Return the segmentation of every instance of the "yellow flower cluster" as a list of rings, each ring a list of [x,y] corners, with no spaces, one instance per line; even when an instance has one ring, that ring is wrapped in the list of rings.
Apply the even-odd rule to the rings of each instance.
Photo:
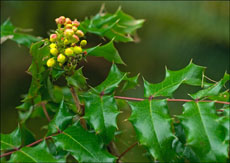
[[[52,35],[51,33],[49,41],[50,43],[49,45],[50,49],[50,53],[52,57],[47,60],[47,66],[50,67],[59,66],[61,67],[76,66],[79,61],[87,54],[82,48],[86,46],[87,45],[87,41],[83,39],[84,40],[79,40],[84,37],[84,33],[80,30],[78,28],[80,24],[80,22],[75,19],[73,22],[70,18],[66,18],[63,16],[61,16],[55,20],[57,24],[58,28]]]

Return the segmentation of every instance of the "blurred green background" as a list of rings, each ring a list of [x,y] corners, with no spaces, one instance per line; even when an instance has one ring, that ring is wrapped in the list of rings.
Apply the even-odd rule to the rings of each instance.
[[[195,64],[207,67],[206,75],[215,80],[219,80],[223,75],[226,70],[229,74],[229,2],[213,1],[185,1],[169,2],[157,1],[159,2],[149,1],[142,2],[134,1],[119,2],[81,1],[52,2],[38,1],[22,1],[8,2],[1,2],[1,23],[9,17],[15,26],[33,30],[30,34],[37,36],[48,37],[47,32],[51,29],[55,29],[56,25],[54,19],[62,15],[72,19],[76,18],[81,21],[86,17],[94,16],[99,10],[104,2],[107,11],[113,14],[120,5],[125,13],[127,13],[138,19],[146,19],[144,26],[137,31],[140,39],[140,43],[121,43],[115,44],[127,66],[118,66],[123,71],[130,71],[132,76],[139,73],[148,81],[154,83],[159,82],[164,79],[165,73],[165,66],[172,70],[177,70],[185,67],[192,58]],[[8,41],[1,46],[1,132],[6,133],[10,132],[17,126],[18,116],[15,106],[20,105],[21,95],[27,93],[31,79],[29,75],[25,73],[31,62],[31,57],[29,51],[26,47],[20,47],[12,41]],[[91,57],[88,62],[83,64],[85,66],[83,71],[89,82],[93,87],[105,79],[111,64],[103,59]],[[130,112],[129,108],[123,107],[124,112],[119,117],[119,128],[124,130],[123,134],[117,136],[116,143],[120,153],[135,140],[135,134],[129,122],[122,121],[129,116]],[[40,127],[48,122],[45,118],[35,118],[27,122],[27,126],[36,134],[36,138],[42,137],[46,131]],[[135,161],[149,161],[143,148],[136,147],[128,153],[124,160]],[[143,86],[141,78],[139,88],[120,94],[124,96],[143,97]],[[195,90],[187,86],[183,86],[176,92],[175,97],[188,97],[186,92],[191,92]],[[170,111],[174,114],[179,114],[181,111],[181,104],[169,104]],[[95,45],[98,37],[89,35],[89,44]]]

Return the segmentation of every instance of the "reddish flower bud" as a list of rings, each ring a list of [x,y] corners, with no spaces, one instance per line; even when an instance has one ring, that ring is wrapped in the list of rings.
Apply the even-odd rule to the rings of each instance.
[[[74,43],[77,43],[79,41],[79,37],[77,35],[73,35],[73,39]]]
[[[70,18],[66,18],[65,20],[65,24],[72,24],[72,22]]]
[[[80,24],[79,20],[78,22],[77,19],[75,19],[72,23],[72,25],[78,27]]]
[[[65,22],[65,17],[64,16],[60,16],[60,17],[55,19],[56,23],[59,24],[64,24]]]
[[[57,38],[57,34],[51,34],[50,36],[50,40],[51,42],[55,42]]]

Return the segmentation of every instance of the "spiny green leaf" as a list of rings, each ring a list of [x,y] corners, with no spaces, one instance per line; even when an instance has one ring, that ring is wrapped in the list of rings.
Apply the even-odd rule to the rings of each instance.
[[[115,101],[114,97],[109,95],[102,96],[89,92],[84,95],[85,103],[85,119],[89,121],[89,122],[93,127],[96,132],[97,133],[102,136],[103,140],[107,144],[113,139],[117,126],[116,122],[116,118],[119,112]]]
[[[214,96],[218,95],[223,87],[228,80],[229,82],[229,74],[225,73],[223,79],[222,79],[218,82],[207,88],[199,91],[197,93],[189,95],[194,99],[198,99],[204,97],[210,96]]]
[[[172,148],[172,142],[174,138],[171,127],[171,119],[168,112],[167,103],[165,100],[143,100],[145,101],[138,102],[134,102],[128,101],[128,103],[132,109],[132,113],[130,118],[129,119],[133,125],[136,131],[137,137],[139,141],[142,145],[146,146],[149,151],[153,157],[157,160],[162,161],[169,161],[173,159],[175,155],[175,153]]]
[[[222,92],[215,96],[210,96],[209,99],[214,100],[221,101],[230,102],[230,99],[229,90],[225,90],[227,91]]]
[[[41,38],[35,37],[31,35],[19,33],[17,32],[17,28],[11,23],[10,19],[7,19],[1,26],[1,44],[7,40],[9,39],[13,40],[19,44],[24,45],[28,47],[33,43],[41,40]]]
[[[69,111],[69,110],[64,101],[64,98],[61,103],[58,111],[54,117],[49,124],[48,129],[49,130],[48,135],[50,135],[50,134],[58,132],[59,130],[61,131],[65,129],[72,121],[73,116]]]
[[[100,36],[104,36],[111,40],[113,39],[117,42],[121,41],[122,42],[127,42],[134,41],[132,37],[138,28],[142,27],[144,20],[142,19],[137,20],[125,13],[119,8],[114,14],[106,13],[100,13],[96,15],[92,18],[91,19],[87,19],[81,23],[80,27],[79,28],[86,32],[92,33],[96,34]]]
[[[86,79],[83,74],[82,69],[82,67],[80,68],[74,72],[74,73],[72,76],[68,76],[66,77],[67,83],[69,86],[74,86],[74,87],[79,89],[83,89],[87,88],[87,84]]]
[[[161,96],[169,96],[171,97],[173,93],[182,83],[197,86],[201,86],[202,82],[202,75],[204,71],[205,68],[194,64],[191,62],[190,64],[183,69],[176,71],[171,71],[166,69],[166,74],[165,78],[161,83],[153,84],[150,83],[146,81],[144,81],[144,91],[145,97],[154,96],[152,97]]]
[[[117,50],[114,46],[113,40],[110,41],[110,42],[102,46],[100,46],[94,49],[88,49],[88,55],[91,56],[103,57],[107,60],[111,62],[113,62],[119,64],[124,64],[124,63],[121,58]]]
[[[229,143],[230,139],[230,107],[228,106],[226,107],[225,107],[221,110],[223,110],[223,116],[219,117],[218,122],[219,120],[220,125],[221,123],[223,127],[224,126],[226,132],[225,136],[226,135],[225,139],[226,143]]]
[[[21,138],[22,142],[21,140],[22,144],[21,142],[22,146],[23,146],[27,145],[35,141],[35,137],[33,133],[24,125],[26,124],[21,124],[20,130],[21,132]]]
[[[62,132],[62,134],[60,134],[54,137],[59,145],[65,150],[70,152],[73,156],[76,159],[80,162],[111,162],[115,161],[115,157],[110,154],[103,149],[102,148],[103,145],[100,139],[93,134],[86,131],[78,124],[78,125],[70,127]]]
[[[1,138],[0,143],[1,141],[1,150],[4,150],[15,149],[19,147],[20,147],[21,143],[21,134],[20,127],[17,127],[12,133],[8,134],[0,134]]]
[[[180,117],[182,121],[183,127],[184,127],[187,139],[186,144],[191,147],[201,162],[225,162],[228,154],[228,145],[223,143],[225,139],[225,131],[223,127],[220,123],[217,122],[218,117],[216,114],[216,110],[214,104],[214,102],[198,102],[200,103],[192,102],[188,102],[183,105],[184,110],[182,115]]]
[[[122,91],[124,91],[128,89],[135,88],[138,84],[138,78],[140,74],[135,75],[137,76],[129,77],[125,76],[125,78],[123,79],[125,82],[121,90]]]
[[[99,94],[103,92],[105,93],[103,94],[108,94],[113,92],[114,91],[117,86],[118,88],[119,83],[123,80],[126,75],[126,74],[120,71],[114,63],[111,67],[110,71],[105,81],[104,81],[99,85],[94,88],[91,89],[92,91],[97,93]]]
[[[17,151],[12,154],[10,159],[9,162],[23,162],[23,163],[27,162],[32,163],[32,162],[36,163],[47,162],[58,162],[58,160],[57,160],[44,148],[44,144],[42,143],[34,147],[24,147]]]

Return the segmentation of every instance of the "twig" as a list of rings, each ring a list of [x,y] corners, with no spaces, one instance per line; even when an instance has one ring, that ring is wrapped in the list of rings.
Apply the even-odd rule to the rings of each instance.
[[[80,115],[81,116],[80,120],[80,124],[81,124],[83,128],[87,130],[87,127],[85,119],[82,118],[83,115],[84,117],[84,113],[85,111],[84,107],[85,106],[81,107],[80,101],[75,90],[73,86],[71,86],[70,89],[72,96],[74,100],[75,104],[77,108],[77,111]]]
[[[54,136],[58,135],[61,133],[56,133],[52,135],[44,138],[42,138],[30,144],[26,145],[26,147],[30,147],[35,145],[41,142],[41,141],[50,139]],[[15,152],[21,149],[22,147],[18,148],[15,149],[15,150],[5,153],[1,155],[0,154],[0,158],[10,155]]]
[[[230,105],[230,102],[220,101],[204,100],[197,100],[181,99],[166,99],[166,101],[181,102],[189,102],[193,101],[200,102],[213,102],[217,103]],[[114,96],[115,99],[131,100],[134,101],[142,101],[146,99],[143,98],[138,98],[128,97],[118,96]],[[161,99],[153,99],[155,98],[151,99],[152,100],[163,100]]]
[[[138,144],[138,142],[136,142],[129,147],[122,153],[121,153],[116,162],[119,163],[119,160],[128,152]]]
[[[43,111],[49,123],[51,120],[48,113],[44,102],[41,102],[41,105],[43,109]]]
[[[75,104],[77,108],[77,112],[80,114],[82,114],[82,112],[79,99],[77,95],[73,86],[71,86],[70,89],[72,96],[74,100]]]

